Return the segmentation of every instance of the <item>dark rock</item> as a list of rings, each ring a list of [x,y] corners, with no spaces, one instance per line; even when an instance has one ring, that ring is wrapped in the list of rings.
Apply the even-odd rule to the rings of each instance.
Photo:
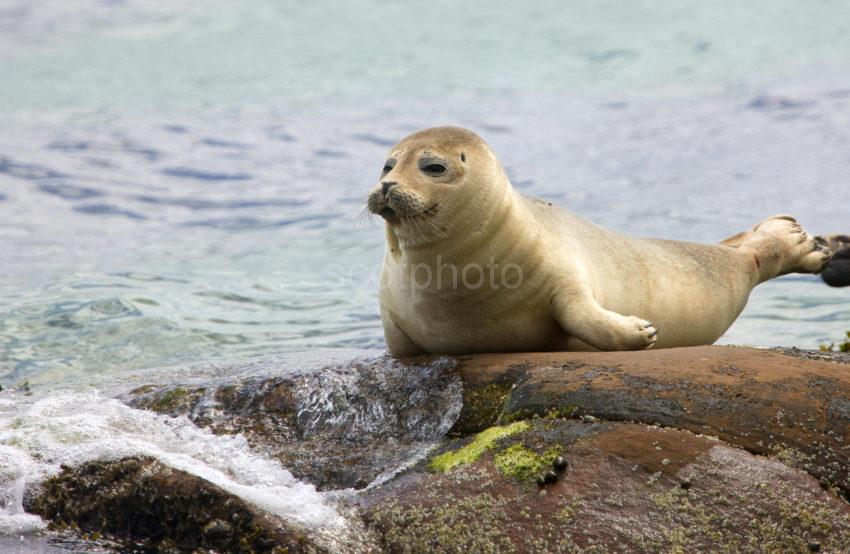
[[[203,535],[207,542],[211,544],[226,544],[231,542],[233,531],[231,525],[224,521],[216,519],[208,523],[203,529]],[[233,516],[237,516],[236,521],[240,519],[237,514],[233,514]]]
[[[831,235],[823,237],[817,237],[826,242],[833,254],[828,266],[820,275],[825,283],[834,287],[841,287],[850,286],[850,236],[844,235]]]
[[[290,527],[285,523],[260,511],[252,505],[197,476],[166,466],[152,458],[126,458],[115,461],[94,461],[62,472],[25,496],[25,509],[52,521],[52,527],[56,529],[72,528],[87,533],[106,534],[124,544],[128,550],[185,552],[199,549],[226,552],[316,552],[323,551],[310,541],[304,532]]]
[[[557,471],[562,472],[566,469],[568,464],[566,459],[561,456],[557,456],[553,462],[553,468]]]
[[[837,258],[830,261],[829,265],[821,274],[822,280],[828,285],[834,287],[845,287],[850,286],[850,259],[844,258]]]

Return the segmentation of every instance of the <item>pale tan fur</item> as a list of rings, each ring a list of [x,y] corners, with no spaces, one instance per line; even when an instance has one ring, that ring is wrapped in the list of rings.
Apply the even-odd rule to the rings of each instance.
[[[621,350],[710,344],[719,338],[740,314],[754,285],[788,272],[818,272],[828,263],[829,254],[787,216],[774,216],[719,245],[635,238],[608,231],[548,203],[521,195],[513,188],[495,154],[477,135],[464,129],[445,127],[421,131],[404,139],[391,150],[389,157],[396,162],[369,195],[369,210],[387,217],[387,244],[380,290],[381,315],[388,347],[393,354],[450,353],[565,350]],[[516,263],[524,277],[518,288],[455,285],[450,267],[463,268],[475,263],[485,268],[494,261],[501,267]],[[438,284],[434,278],[427,286],[414,286],[413,271],[428,269],[445,277]],[[422,171],[423,160],[438,160],[448,171],[437,178]],[[396,183],[388,189],[382,182]]]

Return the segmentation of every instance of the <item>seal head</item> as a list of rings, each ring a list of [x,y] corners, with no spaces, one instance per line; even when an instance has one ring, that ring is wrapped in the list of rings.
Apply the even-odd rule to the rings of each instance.
[[[489,173],[493,161],[498,162],[489,147],[473,132],[457,127],[438,127],[417,132],[400,141],[389,153],[380,175],[379,181],[370,192],[367,205],[369,211],[382,217],[388,222],[391,231],[405,244],[429,242],[445,237],[451,229],[453,217],[463,210],[464,206],[486,191],[488,183],[496,182]]]

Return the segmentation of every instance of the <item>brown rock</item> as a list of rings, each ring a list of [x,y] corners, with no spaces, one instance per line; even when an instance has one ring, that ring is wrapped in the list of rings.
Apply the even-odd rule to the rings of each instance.
[[[850,490],[850,442],[850,366],[835,361],[846,357],[821,353],[798,356],[782,352],[736,347],[709,346],[637,352],[494,354],[461,358],[459,367],[464,383],[464,408],[453,432],[464,435],[497,424],[538,415],[589,415],[607,421],[635,421],[717,436],[726,442],[750,452],[770,456],[801,468],[847,495]],[[495,402],[473,412],[466,407],[482,404],[480,397],[491,399],[494,384],[505,391]]]
[[[802,552],[812,543],[823,544],[826,551],[839,551],[850,542],[850,505],[820,488],[816,480],[804,472],[690,432],[626,423],[585,424],[576,421],[536,419],[528,430],[505,439],[475,461],[443,473],[426,472],[423,467],[361,498],[366,520],[380,535],[386,552],[659,552],[664,551],[703,552]],[[541,496],[536,485],[504,475],[493,461],[514,444],[522,444],[530,448],[549,447],[560,440],[570,462],[569,470]],[[688,490],[679,486],[685,478],[693,483]]]

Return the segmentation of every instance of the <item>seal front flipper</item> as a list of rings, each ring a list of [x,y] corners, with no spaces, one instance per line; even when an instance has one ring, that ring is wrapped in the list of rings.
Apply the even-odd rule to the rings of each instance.
[[[650,322],[634,316],[627,316],[605,309],[597,303],[589,293],[557,293],[552,302],[552,315],[564,330],[570,335],[597,349],[606,351],[619,350],[639,350],[651,348],[658,339],[658,328]]]

